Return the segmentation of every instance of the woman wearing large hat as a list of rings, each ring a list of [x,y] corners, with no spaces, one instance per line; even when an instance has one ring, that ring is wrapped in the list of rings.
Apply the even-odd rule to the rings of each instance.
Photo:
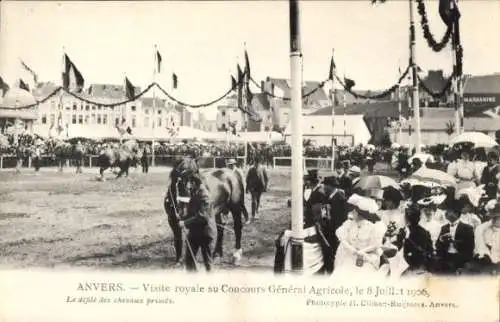
[[[471,161],[472,151],[472,147],[469,145],[462,145],[460,152],[460,158],[448,166],[447,173],[458,179],[458,189],[466,188],[468,187],[475,186],[475,182],[479,180],[474,162]]]
[[[377,224],[375,223],[378,219],[377,213],[378,207],[375,201],[369,198],[355,195],[357,196],[349,198],[348,202],[352,208],[350,215],[350,219],[346,221],[337,229],[336,234],[340,242],[335,258],[335,272],[352,273],[360,272],[369,273],[378,271],[380,262],[380,250],[382,242],[379,230]]]
[[[496,275],[500,273],[500,202],[495,199],[488,201],[486,208],[487,213],[490,219],[476,227],[475,231],[474,256],[473,260],[466,265],[464,272],[469,273],[483,273]]]

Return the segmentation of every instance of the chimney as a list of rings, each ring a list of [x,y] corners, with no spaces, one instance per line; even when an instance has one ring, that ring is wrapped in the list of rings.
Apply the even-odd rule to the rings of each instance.
[[[265,84],[265,82],[263,81],[261,81],[261,90],[262,92],[266,91]]]

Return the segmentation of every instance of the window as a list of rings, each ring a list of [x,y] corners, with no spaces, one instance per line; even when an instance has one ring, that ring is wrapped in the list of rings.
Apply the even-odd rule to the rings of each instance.
[[[101,124],[102,123],[102,119],[101,114],[97,114],[97,124]]]
[[[160,109],[157,111],[158,115],[161,115],[162,113],[162,111]]]
[[[108,115],[104,114],[103,117],[103,124],[108,124]]]
[[[92,114],[91,117],[91,124],[96,124],[96,114]]]
[[[144,120],[144,127],[149,127],[149,117],[145,117]]]
[[[98,105],[98,109],[99,111],[102,110],[102,106],[100,105]]]
[[[222,111],[221,114],[224,118],[226,116],[226,112],[224,111]]]
[[[149,110],[147,107],[145,110],[144,108],[144,113],[147,115],[149,115]]]
[[[158,119],[158,127],[161,127],[162,125],[162,120],[160,116]]]
[[[83,124],[83,115],[78,115],[78,124]]]
[[[121,122],[120,123],[120,118],[119,117],[115,117],[115,123],[113,124],[120,124]]]
[[[52,125],[55,121],[55,114],[52,113],[50,116],[50,122]]]
[[[71,109],[76,110],[77,110],[77,104],[75,103],[74,102],[72,107],[74,107]]]
[[[136,112],[136,106],[131,106],[131,110],[132,112]]]
[[[92,110],[96,110],[96,106],[94,105],[92,105]]]
[[[80,109],[81,110],[83,111],[84,109],[84,104],[82,103],[81,102]]]
[[[89,124],[89,116],[87,115],[85,115],[84,122],[84,124]]]
[[[42,114],[41,120],[42,124],[46,124],[47,123],[47,119],[46,114]]]
[[[85,108],[86,111],[89,111],[90,110],[90,106],[88,105],[86,105]]]
[[[133,116],[132,121],[131,123],[133,124],[131,124],[134,129],[136,126],[136,118],[134,117]]]
[[[71,110],[71,108],[68,104],[65,108],[67,110]]]
[[[76,117],[77,116],[73,114],[72,117],[72,124],[76,124],[76,119],[77,121]]]

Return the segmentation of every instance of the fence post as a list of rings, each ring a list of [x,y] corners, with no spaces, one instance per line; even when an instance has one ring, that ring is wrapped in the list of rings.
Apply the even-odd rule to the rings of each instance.
[[[31,156],[29,156],[28,159],[28,168],[31,168],[32,160]]]
[[[0,169],[3,169],[3,156],[0,156]]]
[[[218,157],[214,156],[213,159],[213,167],[215,170],[216,166],[216,158]]]
[[[93,167],[92,166],[92,156],[89,156],[89,168]]]

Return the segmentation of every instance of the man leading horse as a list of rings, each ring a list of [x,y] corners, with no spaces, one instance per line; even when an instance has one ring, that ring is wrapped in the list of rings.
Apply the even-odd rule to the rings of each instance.
[[[197,207],[190,208],[189,204],[198,203],[204,203],[203,199],[197,194],[190,195],[189,190],[190,181],[193,176],[200,176],[199,186],[203,187],[203,191],[207,191],[209,198],[211,217],[215,218],[217,229],[216,241],[212,256],[223,256],[223,243],[224,231],[230,229],[225,227],[225,223],[222,214],[225,212],[231,212],[233,220],[233,225],[235,237],[235,250],[232,257],[237,261],[241,259],[242,253],[241,244],[242,228],[243,224],[242,219],[242,213],[246,212],[244,200],[244,184],[240,176],[236,175],[235,171],[228,169],[219,169],[200,173],[196,160],[193,158],[185,157],[177,161],[169,177],[170,181],[164,201],[164,207],[168,217],[169,224],[174,234],[174,244],[176,251],[176,262],[179,263],[182,257],[183,249],[181,221],[186,217],[195,216],[200,216],[195,213],[188,213]],[[188,215],[184,217],[184,213],[181,201],[182,197],[189,197],[188,206],[186,209]]]

